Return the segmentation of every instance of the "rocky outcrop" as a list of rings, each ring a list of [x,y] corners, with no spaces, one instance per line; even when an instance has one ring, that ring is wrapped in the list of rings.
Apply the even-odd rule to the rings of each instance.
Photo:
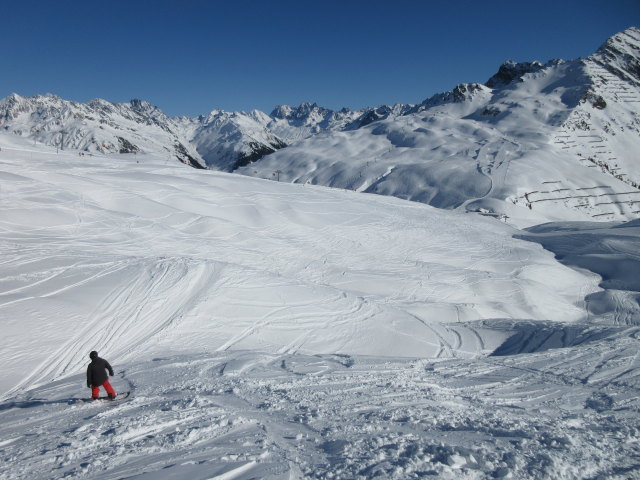
[[[503,63],[499,68],[497,73],[492,76],[485,84],[487,86],[491,88],[503,87],[515,81],[522,81],[522,76],[528,73],[536,72],[544,68],[544,65],[537,61],[531,62],[516,62],[509,60]]]

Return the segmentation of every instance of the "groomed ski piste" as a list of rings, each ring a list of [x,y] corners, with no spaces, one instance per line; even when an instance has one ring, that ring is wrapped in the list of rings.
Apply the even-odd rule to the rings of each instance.
[[[640,223],[554,223],[521,230],[511,225],[532,223],[527,208],[509,224],[477,214],[443,210],[394,198],[308,185],[295,185],[195,169],[152,155],[79,156],[78,151],[57,151],[12,135],[0,134],[0,460],[0,479],[325,479],[640,478],[639,327]],[[84,374],[90,351],[95,349],[117,369],[112,385],[131,396],[123,401],[76,402],[89,396]]]

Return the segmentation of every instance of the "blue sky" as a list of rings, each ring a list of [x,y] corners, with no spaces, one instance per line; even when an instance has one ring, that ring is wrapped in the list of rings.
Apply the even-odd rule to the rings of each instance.
[[[0,6],[0,98],[14,92],[28,96],[40,93],[53,93],[66,99],[85,102],[97,97],[119,103],[138,97],[153,103],[170,115],[199,115],[216,108],[227,110],[259,109],[268,112],[278,104],[296,105],[306,100],[334,109],[417,102],[463,82],[485,82],[504,60],[529,61],[557,58],[572,59],[590,55],[610,36],[630,26],[640,26],[640,0],[528,0],[383,1],[373,0],[310,1],[302,0],[206,0],[12,1],[2,0]]]

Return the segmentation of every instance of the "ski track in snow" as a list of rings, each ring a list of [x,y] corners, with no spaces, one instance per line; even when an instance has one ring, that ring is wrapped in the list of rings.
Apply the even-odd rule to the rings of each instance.
[[[599,258],[637,260],[638,226],[546,225],[523,233],[493,219],[441,211],[395,199],[315,187],[293,186],[172,166],[150,156],[91,158],[24,150],[19,139],[0,138],[14,146],[8,155],[3,145],[0,167],[0,321],[3,325],[0,424],[0,479],[93,478],[97,479],[406,478],[640,478],[638,386],[640,325],[636,276],[623,265],[604,279],[585,270],[603,268]],[[116,368],[115,389],[133,392],[128,400],[84,404],[86,354],[97,348]],[[509,164],[482,152],[484,169],[491,168],[492,188],[499,188]]]
[[[444,478],[632,478],[640,474],[639,447],[637,350],[640,331],[636,328],[621,332],[608,341],[524,356],[488,357],[474,361],[382,358],[323,355],[280,355],[238,351],[196,356],[165,357],[121,366],[129,387],[117,379],[115,385],[133,389],[132,398],[121,402],[76,403],[78,376],[58,381],[2,404],[0,410],[3,465],[0,469],[0,478],[238,478],[422,478],[429,475]]]

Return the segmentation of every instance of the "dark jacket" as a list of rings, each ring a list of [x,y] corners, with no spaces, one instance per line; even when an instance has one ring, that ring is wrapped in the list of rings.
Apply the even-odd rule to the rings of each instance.
[[[107,379],[107,374],[106,370],[108,370],[110,376],[113,376],[114,374],[113,370],[110,364],[105,360],[99,357],[95,357],[88,366],[87,371],[87,387],[96,386],[101,386]]]

